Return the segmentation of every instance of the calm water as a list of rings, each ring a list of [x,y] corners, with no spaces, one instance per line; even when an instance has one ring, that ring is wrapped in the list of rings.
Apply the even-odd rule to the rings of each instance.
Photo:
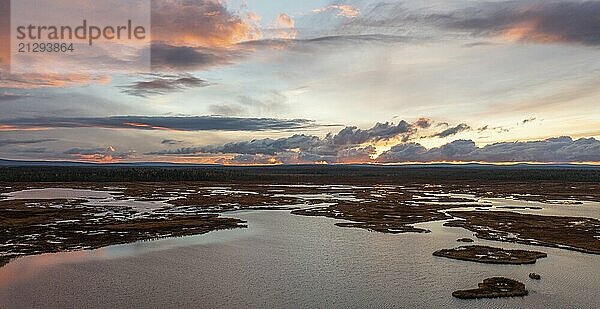
[[[111,207],[129,207],[142,212],[154,210],[164,207],[173,207],[164,201],[144,201],[136,200],[134,197],[115,199],[123,193],[119,191],[103,191],[83,189],[61,188],[44,188],[42,189],[30,189],[0,194],[0,199],[9,200],[31,199],[36,200],[70,199],[83,199],[88,200],[82,204],[88,206]]]
[[[119,193],[115,191],[102,191],[82,189],[60,188],[45,188],[41,189],[30,189],[6,193],[0,194],[0,198],[4,198],[8,200],[19,199],[37,199],[41,200],[50,199],[77,199],[81,198],[90,199],[105,199],[112,198],[112,194]]]
[[[518,266],[489,265],[452,260],[431,256],[433,251],[458,245],[456,238],[470,236],[469,232],[463,229],[442,227],[440,221],[418,225],[432,229],[434,233],[392,235],[333,226],[335,219],[293,216],[287,211],[239,211],[228,215],[249,221],[249,229],[213,232],[203,235],[114,246],[96,250],[34,256],[19,259],[0,269],[0,308],[112,308],[117,307],[140,308],[195,307],[349,308],[426,308],[449,307],[474,308],[546,308],[551,307],[574,308],[600,308],[598,267],[600,263],[600,256],[555,249],[477,240],[479,244],[500,245],[504,247],[538,249],[548,253],[549,257],[534,265]],[[523,298],[463,301],[451,297],[452,290],[473,287],[484,278],[499,275],[506,276],[525,282],[531,294]],[[542,274],[541,282],[527,279],[529,271]]]

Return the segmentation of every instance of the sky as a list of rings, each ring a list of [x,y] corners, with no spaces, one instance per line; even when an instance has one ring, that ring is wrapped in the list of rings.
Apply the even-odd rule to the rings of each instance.
[[[127,64],[128,59],[114,56],[106,66],[61,75],[44,69],[53,67],[50,57],[29,73],[10,72],[5,55],[0,54],[0,158],[23,160],[70,160],[106,163],[146,161],[227,164],[398,163],[427,162],[575,162],[600,163],[600,1],[453,1],[389,1],[173,0],[152,1],[151,44],[138,50],[151,56],[151,70]]]

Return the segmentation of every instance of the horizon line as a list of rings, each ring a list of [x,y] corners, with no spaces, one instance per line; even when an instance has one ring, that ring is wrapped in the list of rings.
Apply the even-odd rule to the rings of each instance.
[[[454,166],[477,165],[509,166],[526,165],[548,166],[557,165],[589,166],[600,167],[600,162],[591,161],[575,162],[542,162],[534,161],[496,162],[474,161],[432,161],[428,162],[424,161],[386,163],[368,162],[353,162],[341,163],[337,162],[333,163],[323,162],[282,164],[284,163],[264,164],[231,164],[209,163],[178,162],[162,161],[126,161],[104,162],[69,160],[42,160],[24,160],[0,158],[0,161],[15,163],[16,166],[19,163],[46,163],[50,164],[54,163],[58,164],[62,163],[67,164],[82,164],[99,166],[148,164],[159,165],[176,165],[226,167],[261,167],[284,166],[316,166],[320,165],[327,166],[350,166],[354,165],[369,166],[400,166],[423,165],[443,165]]]

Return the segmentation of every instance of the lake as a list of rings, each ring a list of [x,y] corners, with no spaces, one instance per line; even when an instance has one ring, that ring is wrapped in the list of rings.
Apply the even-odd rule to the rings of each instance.
[[[432,233],[387,234],[334,226],[335,219],[299,216],[280,210],[244,210],[225,214],[248,221],[248,228],[213,232],[202,235],[155,240],[107,247],[95,250],[48,254],[19,258],[0,269],[0,308],[109,308],[118,307],[141,308],[190,307],[335,308],[422,308],[445,307],[476,308],[540,308],[557,307],[600,308],[600,298],[597,294],[600,278],[597,274],[600,256],[552,248],[505,243],[476,239],[476,244],[544,251],[549,256],[532,265],[493,265],[454,260],[431,256],[435,250],[458,246],[457,237],[472,237],[471,232],[460,228],[443,227],[441,221],[416,225],[430,229]],[[452,290],[474,288],[486,277],[504,276],[524,282],[531,293],[527,297],[477,300],[459,300],[451,296]],[[530,272],[540,273],[543,280],[535,281],[527,278]],[[568,208],[570,216],[577,208]],[[560,206],[551,205],[552,212]]]

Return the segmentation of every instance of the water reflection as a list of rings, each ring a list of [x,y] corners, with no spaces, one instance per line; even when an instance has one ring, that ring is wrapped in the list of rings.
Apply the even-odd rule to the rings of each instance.
[[[291,215],[289,211],[246,211],[227,212],[228,216],[248,221],[248,229],[216,231],[201,235],[156,240],[107,247],[95,250],[31,256],[18,259],[0,269],[0,308],[27,307],[121,307],[125,304],[132,308],[161,307],[322,307],[332,308],[363,307],[389,308],[393,307],[532,308],[561,307],[600,308],[600,297],[595,296],[600,279],[596,274],[600,256],[557,249],[476,239],[476,244],[515,249],[527,249],[547,252],[549,257],[533,265],[514,266],[481,264],[434,257],[431,253],[439,249],[459,246],[455,239],[473,236],[471,232],[460,228],[443,227],[443,221],[421,223],[414,226],[431,230],[432,233],[410,233],[394,235],[334,226],[335,219]],[[541,209],[509,209],[516,212],[549,215],[585,216],[600,219],[600,203],[563,204],[522,201],[513,199],[477,198],[471,195],[454,194],[449,197],[475,199],[474,206],[460,209],[472,210],[485,204],[490,211],[506,211],[505,206],[537,207]],[[498,275],[510,277],[526,283],[532,294],[524,298],[465,301],[454,299],[450,295],[453,290],[473,287],[484,278]],[[43,189],[9,193],[8,198],[90,198],[89,203],[111,203],[115,192],[71,189]],[[298,194],[292,196],[310,200],[314,199],[351,200],[355,197],[340,193],[324,193],[302,196]],[[437,195],[421,191],[414,203],[429,202]],[[542,273],[543,280],[538,282],[527,279],[528,272]],[[231,190],[227,188],[212,188],[216,190]]]
[[[505,308],[579,307],[592,308],[600,306],[598,297],[580,297],[585,293],[593,294],[600,281],[596,274],[599,256],[551,248],[478,240],[477,244],[499,246],[507,248],[527,248],[547,252],[550,256],[533,265],[514,266],[481,264],[447,259],[431,256],[433,251],[458,245],[455,239],[473,236],[465,229],[444,227],[442,222],[430,222],[417,225],[429,229],[432,233],[392,235],[333,226],[335,219],[295,216],[286,211],[239,211],[232,215],[249,222],[249,229],[210,232],[203,235],[114,246],[92,251],[52,254],[22,258],[0,269],[1,290],[0,307],[36,307],[49,303],[56,307],[112,307],[126,304],[133,308],[156,307],[321,307],[336,308],[359,307],[370,308],[413,307],[418,308],[449,307],[478,308],[484,307]],[[465,301],[454,299],[449,295],[454,289],[471,287],[487,276],[506,276],[525,282],[532,294],[524,298]],[[535,282],[526,278],[529,271],[542,274],[543,280]]]

